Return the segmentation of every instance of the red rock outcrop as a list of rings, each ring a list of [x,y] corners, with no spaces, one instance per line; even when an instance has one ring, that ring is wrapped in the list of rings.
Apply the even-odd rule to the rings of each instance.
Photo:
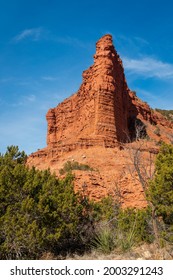
[[[127,121],[128,88],[126,83],[121,60],[117,54],[112,43],[112,38],[110,35],[106,35],[99,40],[96,45],[96,53],[94,56],[94,64],[87,70],[83,72],[83,82],[78,92],[60,104],[55,108],[49,110],[47,114],[48,128],[47,143],[49,147],[65,146],[71,149],[78,147],[83,147],[101,145],[107,147],[114,147],[118,141],[123,140],[128,132]]]
[[[94,64],[87,70],[83,72],[83,81],[77,93],[66,99],[56,107],[49,110],[46,116],[48,124],[47,143],[49,150],[52,150],[52,155],[57,152],[66,152],[78,148],[84,148],[93,146],[116,147],[117,143],[127,141],[127,138],[130,137],[134,129],[134,124],[137,118],[142,121],[146,121],[152,124],[157,124],[158,120],[164,125],[169,125],[163,117],[158,118],[158,113],[153,113],[150,107],[145,103],[138,99],[134,93],[129,90],[125,78],[122,62],[113,45],[111,35],[105,35],[96,43],[96,53],[94,56]],[[46,152],[39,151],[40,155]]]
[[[113,161],[109,164],[109,153],[104,149],[117,149],[121,143],[125,143],[136,137],[136,123],[144,125],[146,134],[152,139],[158,141],[162,139],[169,142],[172,132],[173,125],[160,114],[152,110],[146,103],[141,101],[127,86],[121,59],[114,48],[111,35],[105,35],[96,43],[96,53],[94,56],[94,64],[83,72],[83,81],[78,91],[70,97],[66,99],[56,107],[49,110],[46,116],[48,124],[47,141],[47,147],[36,152],[30,155],[27,162],[29,166],[33,165],[41,169],[50,168],[58,174],[59,169],[64,161],[69,159],[67,154],[72,153],[76,156],[80,150],[91,150],[93,156],[100,146],[101,159],[98,168],[102,170],[102,175],[87,175],[86,181],[90,183],[90,193],[93,193],[92,197],[98,198],[102,194],[98,192],[99,188],[104,196],[107,193],[111,182],[116,181],[114,174],[116,168],[120,174],[127,161],[125,157],[117,169],[118,164]],[[128,189],[128,180],[127,175],[122,181],[120,185],[126,190],[124,192],[127,196],[127,204],[129,207],[128,197],[134,197],[132,190],[136,190],[136,197],[138,197],[135,203],[138,208],[140,199],[144,201],[143,195],[141,189],[137,189],[135,185],[131,181],[131,188]],[[77,174],[77,188],[80,189],[82,175]],[[155,126],[161,131],[160,135],[154,133]],[[90,163],[97,165],[94,156]],[[96,193],[93,189],[97,184]],[[121,153],[117,153],[119,158]],[[99,183],[92,183],[97,181]],[[113,179],[110,179],[111,175]]]

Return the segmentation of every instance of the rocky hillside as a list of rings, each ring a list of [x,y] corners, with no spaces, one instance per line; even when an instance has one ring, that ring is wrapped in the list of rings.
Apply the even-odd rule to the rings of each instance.
[[[168,120],[173,121],[173,110],[165,110],[156,108],[156,111],[160,113],[168,119]]]

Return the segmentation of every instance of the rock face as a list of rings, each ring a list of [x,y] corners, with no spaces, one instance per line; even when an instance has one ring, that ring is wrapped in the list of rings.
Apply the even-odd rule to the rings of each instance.
[[[88,149],[99,149],[104,153],[103,149],[117,149],[121,143],[126,143],[137,137],[136,132],[136,124],[145,127],[145,133],[152,139],[160,140],[159,136],[153,133],[153,126],[157,125],[157,129],[163,131],[164,140],[172,136],[172,123],[168,122],[162,115],[152,110],[147,104],[143,102],[136,96],[135,92],[130,91],[127,85],[121,60],[114,47],[111,35],[105,35],[96,43],[96,53],[94,56],[94,63],[90,68],[83,72],[83,81],[78,91],[70,97],[66,99],[56,107],[49,110],[46,116],[48,124],[47,141],[47,147],[36,152],[30,155],[28,159],[28,165],[31,166],[33,165],[41,169],[50,168],[58,174],[58,168],[61,166],[62,158],[66,154],[70,153],[74,150],[76,155],[78,151]],[[105,190],[104,193],[108,193],[105,189],[105,182],[109,183],[109,177],[106,181],[99,179],[100,183],[94,183],[99,190],[99,184]],[[116,168],[115,163],[111,163],[112,168]],[[81,175],[78,174],[79,181],[81,182]],[[164,133],[164,127],[168,128]],[[95,178],[99,178],[97,174]],[[103,157],[103,162],[106,160]]]
[[[77,93],[66,99],[56,107],[49,110],[46,116],[48,124],[47,142],[48,148],[56,151],[63,152],[69,151],[78,148],[83,148],[95,146],[114,147],[120,142],[127,142],[128,138],[135,134],[134,122],[138,119],[152,123],[157,123],[157,116],[153,114],[150,108],[146,103],[142,102],[136,97],[135,93],[130,91],[126,82],[122,62],[113,45],[111,35],[105,35],[96,43],[96,53],[94,56],[94,63],[90,68],[83,72],[83,81]]]
[[[134,93],[129,90],[125,78],[122,62],[113,45],[111,35],[105,35],[96,43],[96,53],[94,56],[94,64],[90,68],[83,72],[83,82],[77,93],[68,98],[55,108],[49,110],[46,117],[48,123],[47,146],[52,149],[60,147],[66,151],[77,148],[93,146],[116,147],[118,142],[124,142],[135,133],[134,125],[136,120],[139,119],[153,123],[157,123],[157,118],[153,115],[149,106],[143,102],[137,102],[137,98]]]
[[[87,70],[83,72],[83,82],[78,92],[60,104],[55,108],[49,110],[47,114],[48,128],[47,143],[49,147],[55,147],[60,144],[66,146],[70,149],[78,147],[85,147],[97,145],[101,145],[107,147],[114,147],[118,141],[123,141],[128,131],[127,116],[128,94],[129,90],[126,83],[122,63],[114,48],[112,42],[112,38],[110,35],[106,35],[99,40],[96,45],[96,53],[94,56],[94,65]]]

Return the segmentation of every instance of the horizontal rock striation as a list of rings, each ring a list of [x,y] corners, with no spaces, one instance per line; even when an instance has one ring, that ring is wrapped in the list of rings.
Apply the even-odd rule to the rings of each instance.
[[[96,53],[94,56],[94,64],[87,70],[83,72],[83,82],[78,92],[60,104],[55,108],[49,110],[46,117],[48,122],[48,128],[47,141],[48,147],[67,146],[68,148],[85,147],[100,145],[107,147],[113,147],[117,145],[117,141],[123,141],[128,131],[127,114],[128,94],[129,90],[126,83],[122,63],[114,48],[112,41],[112,37],[109,35],[105,35],[96,43]]]
[[[148,105],[138,99],[134,93],[130,91],[127,85],[121,60],[114,47],[111,35],[105,35],[96,43],[96,53],[94,56],[94,64],[83,72],[83,81],[77,93],[66,99],[56,107],[49,110],[46,116],[48,124],[47,139],[47,149],[41,150],[31,156],[34,157],[43,157],[48,156],[53,157],[64,152],[77,149],[98,146],[109,148],[117,147],[118,143],[128,141],[135,133],[135,122],[138,118],[142,121],[147,121],[155,124],[162,119],[162,125],[165,125],[165,119],[153,113]]]
[[[142,134],[151,139],[151,144],[163,141],[168,142],[173,142],[172,123],[166,119],[159,113],[151,109],[148,104],[140,100],[133,91],[128,88],[121,59],[114,48],[111,35],[104,35],[96,44],[96,52],[93,65],[83,72],[83,81],[78,91],[54,108],[48,110],[46,117],[48,123],[47,138],[47,147],[34,153],[29,156],[27,162],[28,166],[34,166],[40,169],[44,169],[49,168],[59,176],[59,170],[71,154],[71,160],[83,161],[84,159],[81,153],[85,153],[86,157],[86,162],[98,170],[87,175],[83,173],[77,172],[75,183],[76,189],[80,190],[83,183],[87,184],[87,191],[89,196],[95,199],[98,199],[111,192],[109,189],[114,189],[117,178],[121,177],[125,167],[130,165],[130,160],[128,152],[123,156],[123,152],[122,147],[127,146],[125,143],[138,139],[139,135],[136,131],[139,126],[143,127]],[[133,178],[126,176],[119,182],[126,206],[142,207],[146,205],[142,189],[139,185],[139,182],[135,183]],[[158,152],[158,146],[153,146],[149,152],[154,154]]]

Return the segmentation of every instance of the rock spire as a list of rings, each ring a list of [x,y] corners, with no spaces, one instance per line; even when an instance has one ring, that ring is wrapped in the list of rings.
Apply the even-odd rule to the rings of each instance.
[[[49,110],[47,114],[48,128],[47,142],[48,146],[54,147],[60,144],[68,149],[77,147],[100,145],[107,147],[114,147],[117,143],[117,141],[123,141],[128,133],[128,101],[129,97],[128,94],[129,90],[125,78],[122,62],[114,48],[111,35],[105,35],[96,43],[96,53],[94,56],[94,63],[90,68],[83,72],[83,81],[77,93],[64,101],[55,108]]]

